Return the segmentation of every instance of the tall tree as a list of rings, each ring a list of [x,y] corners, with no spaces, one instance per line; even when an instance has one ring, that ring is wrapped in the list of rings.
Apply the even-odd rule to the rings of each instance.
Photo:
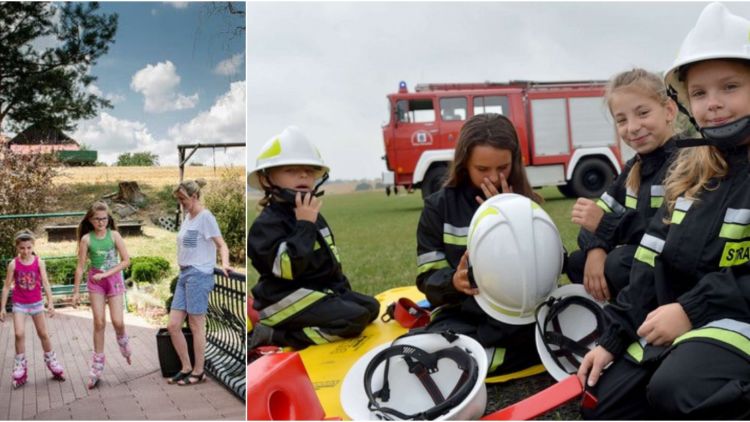
[[[75,121],[95,116],[98,109],[111,106],[109,101],[96,95],[88,87],[98,78],[88,73],[99,58],[108,51],[109,45],[114,42],[118,18],[116,14],[97,14],[99,3],[0,2],[0,126],[17,132],[32,124],[41,122],[63,130],[73,130]]]

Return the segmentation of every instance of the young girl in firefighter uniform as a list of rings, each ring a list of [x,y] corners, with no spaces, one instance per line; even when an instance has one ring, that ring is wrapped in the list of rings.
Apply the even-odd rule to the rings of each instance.
[[[248,342],[248,349],[267,344],[293,347],[297,349],[359,335],[378,314],[380,305],[374,298],[352,291],[349,281],[344,274],[332,231],[320,213],[321,201],[316,197],[317,188],[328,178],[328,171],[317,150],[298,128],[291,126],[265,144],[249,177],[250,186],[264,191],[265,195],[260,204],[264,208],[250,228],[248,236],[248,256],[260,276],[258,283],[252,289],[254,308],[260,312],[260,323],[254,327]]]
[[[534,341],[534,324],[516,325],[506,324],[492,318],[482,310],[472,296],[479,293],[469,280],[468,256],[466,249],[469,225],[476,210],[484,200],[499,193],[515,192],[541,203],[541,198],[533,192],[525,173],[517,135],[510,119],[498,114],[478,114],[466,121],[461,130],[455,150],[455,155],[445,186],[425,199],[417,231],[417,286],[426,296],[432,306],[437,307],[427,330],[436,332],[449,330],[470,336],[490,350],[489,376],[519,371],[539,363]]]
[[[750,244],[750,70],[750,52],[747,48],[750,21],[732,14],[720,3],[712,3],[706,7],[683,43],[675,63],[665,75],[665,83],[676,90],[678,102],[689,110],[703,135],[702,139],[677,141],[678,147],[683,147],[665,182],[664,204],[652,220],[636,251],[630,283],[618,296],[615,304],[605,306],[606,324],[598,346],[586,355],[577,375],[598,400],[597,406],[583,406],[582,413],[585,418],[618,419],[746,419],[750,417]]]
[[[572,282],[584,284],[586,291],[599,301],[606,301],[617,296],[618,292],[627,285],[635,251],[651,218],[662,204],[664,192],[663,182],[669,166],[677,154],[673,136],[673,123],[677,110],[675,103],[668,96],[662,78],[655,74],[637,68],[619,74],[612,78],[607,87],[605,96],[619,136],[636,151],[636,155],[626,163],[624,170],[597,202],[579,197],[572,211],[572,222],[581,226],[578,242],[581,249],[570,254],[567,265],[567,273]]]

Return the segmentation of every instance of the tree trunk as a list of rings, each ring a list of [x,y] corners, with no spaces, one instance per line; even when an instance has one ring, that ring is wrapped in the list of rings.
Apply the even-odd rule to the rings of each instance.
[[[138,208],[146,204],[146,196],[141,191],[136,181],[125,181],[123,182],[119,182],[118,187],[118,192],[114,199],[115,201],[128,203],[136,205]]]

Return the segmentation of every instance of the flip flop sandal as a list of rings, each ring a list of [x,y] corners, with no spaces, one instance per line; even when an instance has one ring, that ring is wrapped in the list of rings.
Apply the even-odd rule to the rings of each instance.
[[[202,374],[189,374],[189,375],[178,382],[178,385],[183,386],[190,385],[199,384],[205,381],[206,375],[205,377],[205,372],[200,373]]]
[[[190,376],[191,376],[191,371],[189,371],[185,373],[179,372],[175,375],[172,377],[168,379],[168,384],[174,384]]]

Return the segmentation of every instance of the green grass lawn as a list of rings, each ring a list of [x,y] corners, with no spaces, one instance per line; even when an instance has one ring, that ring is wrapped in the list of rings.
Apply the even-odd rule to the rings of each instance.
[[[344,271],[356,291],[372,295],[394,287],[414,284],[416,277],[416,231],[422,208],[422,200],[419,192],[387,197],[382,190],[377,191],[324,196],[322,212],[332,229],[339,249]],[[575,200],[566,198],[552,186],[538,191],[545,199],[543,207],[558,227],[564,244],[569,253],[577,249],[576,242],[578,227],[570,222],[570,212]],[[256,201],[250,200],[248,206],[248,225],[257,216]],[[259,276],[248,262],[249,270],[248,282],[251,288]]]

